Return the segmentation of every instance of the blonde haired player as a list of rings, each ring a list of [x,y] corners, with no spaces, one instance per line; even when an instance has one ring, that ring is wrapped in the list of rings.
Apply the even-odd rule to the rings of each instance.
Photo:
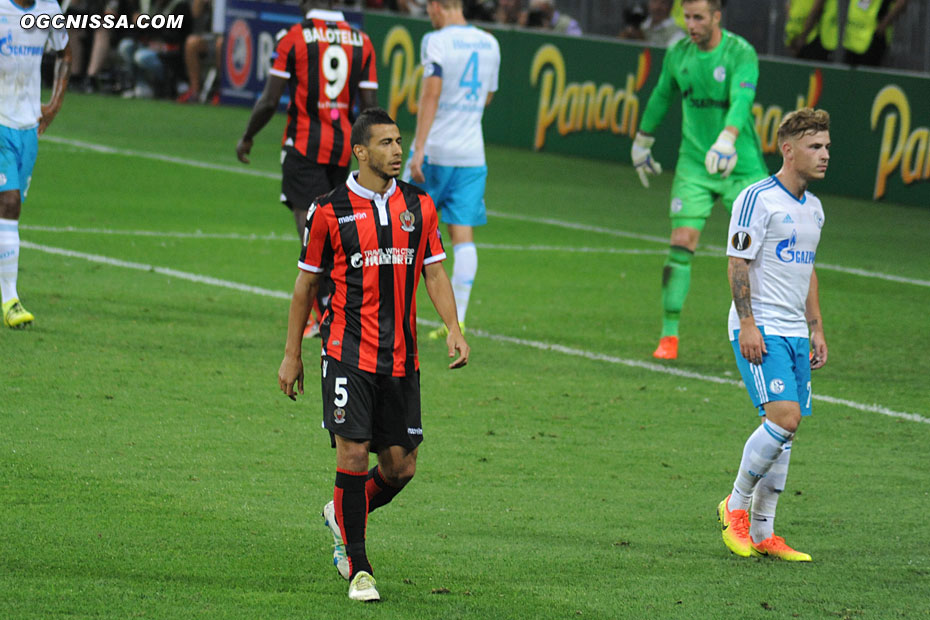
[[[780,172],[743,190],[733,205],[727,250],[729,260],[728,273],[733,299],[729,316],[729,333],[738,367],[753,404],[764,419],[746,441],[733,490],[717,507],[724,543],[734,554],[765,556],[791,561],[811,561],[811,555],[791,549],[782,537],[774,535],[775,510],[780,492],[784,491],[793,440],[802,417],[811,414],[811,370],[825,366],[828,352],[822,322],[814,261],[825,217],[820,200],[806,189],[811,181],[824,178],[830,156],[829,116],[826,111],[807,108],[787,114],[778,128],[778,145],[784,160]]]

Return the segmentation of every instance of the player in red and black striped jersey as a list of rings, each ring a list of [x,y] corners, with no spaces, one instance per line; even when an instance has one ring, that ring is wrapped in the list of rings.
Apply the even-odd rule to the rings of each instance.
[[[377,86],[375,52],[369,36],[340,19],[341,12],[315,9],[309,12],[305,21],[294,26],[278,41],[270,74],[288,80],[291,102],[288,111],[288,121],[282,140],[284,145],[293,147],[304,156],[320,164],[347,167],[351,161],[350,137],[351,125],[348,115],[354,103],[356,93],[361,91],[374,97]],[[372,97],[368,107],[376,104]]]
[[[347,23],[342,12],[319,8],[331,3],[305,0],[300,4],[306,19],[291,27],[278,41],[270,74],[261,97],[256,101],[247,128],[237,146],[237,156],[247,164],[254,137],[271,119],[286,88],[291,96],[287,112],[288,119],[282,139],[283,158],[282,201],[293,211],[298,230],[302,231],[307,208],[314,198],[342,183],[346,178],[351,158],[349,139],[351,128],[351,112],[357,97],[362,110],[377,105],[377,74],[374,48],[368,36]]]
[[[347,177],[351,160],[350,139],[352,110],[357,98],[362,110],[377,106],[377,80],[375,52],[368,35],[348,24],[342,12],[322,8],[331,6],[331,2],[305,0],[300,4],[306,18],[280,35],[273,57],[273,64],[263,92],[254,107],[246,130],[237,146],[237,157],[247,164],[254,137],[271,119],[286,88],[289,93],[288,119],[282,139],[282,180],[281,201],[292,211],[299,236],[303,232],[307,210],[313,199],[342,184]],[[325,308],[330,286],[324,286],[319,297]]]
[[[351,133],[352,150],[360,165],[347,182],[315,200],[308,213],[298,274],[290,309],[285,355],[279,370],[279,387],[291,398],[303,393],[302,332],[305,317],[324,271],[329,270],[336,289],[322,323],[322,385],[324,421],[336,449],[337,469],[333,502],[323,510],[335,540],[334,564],[350,582],[349,597],[358,600],[377,600],[378,596],[365,551],[366,514],[390,501],[414,475],[418,446],[423,439],[420,412],[416,319],[416,291],[422,275],[434,306],[450,332],[446,341],[450,357],[459,356],[448,366],[455,369],[466,365],[470,349],[459,327],[451,284],[441,262],[445,256],[438,228],[438,213],[429,195],[416,187],[396,180],[401,170],[402,150],[400,132],[391,117],[380,108],[362,112]],[[369,470],[369,451],[377,454],[378,465]]]

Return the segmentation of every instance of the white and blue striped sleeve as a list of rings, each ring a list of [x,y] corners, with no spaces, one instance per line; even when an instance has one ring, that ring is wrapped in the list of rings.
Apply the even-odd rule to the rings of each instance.
[[[745,188],[738,196],[732,207],[726,255],[752,260],[756,257],[763,244],[769,217],[769,212],[765,200],[765,192],[777,186],[777,182],[771,177]]]

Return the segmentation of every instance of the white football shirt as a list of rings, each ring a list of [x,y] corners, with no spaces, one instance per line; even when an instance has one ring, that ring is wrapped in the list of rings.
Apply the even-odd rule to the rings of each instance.
[[[15,129],[27,129],[37,126],[41,113],[41,61],[47,42],[52,50],[63,50],[68,42],[66,29],[51,29],[41,30],[35,27],[25,30],[21,27],[20,20],[25,14],[54,16],[62,13],[58,3],[51,0],[35,0],[32,8],[24,9],[9,0],[1,0],[0,5],[0,124]]]
[[[500,50],[497,40],[488,33],[470,25],[451,25],[425,35],[421,43],[421,61],[424,68],[424,77],[437,76],[442,78],[442,86],[437,113],[425,145],[425,154],[430,164],[469,167],[485,165],[484,144],[481,123],[488,94],[497,91],[500,60]]]
[[[765,334],[791,337],[808,337],[809,333],[804,313],[816,252],[825,218],[821,201],[809,191],[799,200],[780,183],[774,175],[744,189],[734,202],[730,220],[727,255],[751,260],[749,267],[752,311],[758,326],[765,327]],[[729,323],[730,340],[734,340],[734,331],[739,329],[739,320],[734,303],[730,304]]]

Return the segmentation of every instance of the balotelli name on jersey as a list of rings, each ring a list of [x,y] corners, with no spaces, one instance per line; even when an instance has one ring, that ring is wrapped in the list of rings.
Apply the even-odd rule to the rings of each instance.
[[[342,20],[342,13],[333,11],[313,10],[302,23],[293,25],[279,41],[274,53],[271,74],[288,80],[290,103],[287,110],[288,118],[281,146],[291,146],[310,160],[325,165],[348,166],[351,158],[349,139],[351,128],[350,112],[360,88],[377,88],[376,58],[373,46],[368,36]]]

